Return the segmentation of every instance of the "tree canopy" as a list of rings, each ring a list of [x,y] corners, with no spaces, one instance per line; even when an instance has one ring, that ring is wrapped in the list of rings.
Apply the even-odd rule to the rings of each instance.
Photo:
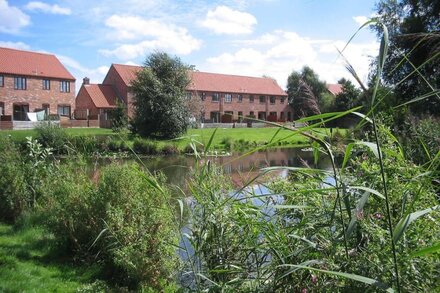
[[[134,115],[132,123],[133,131],[145,137],[174,138],[186,132],[189,122],[189,113],[188,104],[186,100],[186,87],[190,82],[190,78],[187,72],[193,68],[183,63],[178,57],[172,57],[163,52],[156,52],[147,57],[142,70],[139,71],[136,78],[131,84],[134,95]]]
[[[378,18],[388,28],[390,44],[388,60],[385,65],[383,78],[387,86],[394,86],[394,90],[400,104],[432,92],[440,87],[440,1],[424,0],[380,0],[376,7]],[[440,114],[440,95],[433,95],[422,102],[411,104],[411,109],[415,112],[429,112],[433,114]],[[374,26],[379,38],[383,33],[381,26]]]
[[[359,98],[361,93],[359,89],[357,89],[351,81],[344,78],[341,78],[337,83],[342,85],[342,92],[337,95],[335,99],[334,106],[334,110],[337,111],[344,111],[360,105],[360,103]]]
[[[322,93],[326,92],[326,86],[325,82],[321,81],[316,73],[308,66],[304,66],[300,72],[293,71],[288,77],[287,86],[287,91],[289,99],[289,104],[294,108],[295,118],[298,118],[308,116],[320,113],[320,104]]]

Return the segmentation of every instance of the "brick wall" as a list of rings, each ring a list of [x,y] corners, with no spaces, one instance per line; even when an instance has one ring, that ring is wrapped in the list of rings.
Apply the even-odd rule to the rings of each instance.
[[[271,112],[275,112],[277,121],[287,120],[290,115],[290,121],[293,116],[293,110],[288,104],[287,97],[273,96],[275,100],[273,104],[270,101],[270,96],[265,95],[265,100],[262,104],[260,101],[260,95],[256,94],[253,95],[253,102],[251,102],[249,94],[242,94],[242,102],[239,101],[237,93],[232,93],[232,102],[225,102],[225,94],[231,94],[229,93],[220,93],[219,101],[213,101],[212,98],[214,92],[204,92],[205,99],[204,104],[205,119],[209,121],[211,112],[218,112],[222,115],[227,112],[232,112],[233,116],[233,120],[238,120],[239,111],[244,116],[248,116],[252,114],[258,119],[258,112],[264,112],[267,119]],[[203,94],[199,92],[197,93],[200,97]],[[284,97],[284,103],[280,102]]]
[[[132,105],[132,93],[129,92],[129,88],[124,82],[116,70],[113,66],[111,66],[102,84],[108,85],[112,85],[117,95],[123,100],[126,105],[128,105],[127,110],[128,108],[128,117],[132,117],[133,112]]]
[[[84,110],[89,109],[89,116],[94,117],[98,115],[100,111],[96,107],[92,100],[90,96],[82,85],[75,100],[75,109],[78,110]]]
[[[66,93],[60,92],[60,80],[54,79],[50,79],[50,90],[42,90],[43,77],[26,77],[26,90],[14,90],[14,76],[1,74],[4,76],[4,86],[0,88],[0,103],[4,103],[5,108],[3,113],[6,115],[13,115],[13,104],[15,103],[28,104],[30,113],[43,108],[43,104],[49,104],[50,112],[52,114],[57,114],[57,109],[58,105],[69,105],[72,113],[75,105],[75,82],[70,80],[70,92]]]

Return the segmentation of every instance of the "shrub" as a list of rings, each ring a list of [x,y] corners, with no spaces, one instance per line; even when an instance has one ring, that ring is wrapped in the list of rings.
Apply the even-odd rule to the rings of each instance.
[[[158,154],[158,148],[156,143],[146,140],[138,138],[136,140],[135,138],[133,145],[133,149],[136,153],[141,154],[150,155],[154,155]]]
[[[29,191],[26,187],[25,175],[22,161],[20,153],[10,139],[0,135],[0,175],[0,220],[11,222],[15,221],[27,206],[27,199],[29,196]]]
[[[37,134],[36,137],[37,139],[44,147],[48,147],[52,148],[54,153],[59,154],[63,154],[67,151],[65,147],[68,140],[68,136],[64,129],[63,129],[57,124],[49,121],[47,122],[41,122],[35,129]]]
[[[93,257],[101,260],[121,277],[120,282],[133,288],[143,285],[147,285],[159,291],[166,285],[176,267],[176,258],[175,247],[177,243],[176,232],[173,228],[173,220],[172,211],[169,205],[170,197],[169,191],[163,187],[163,182],[147,174],[136,165],[119,165],[113,164],[102,169],[97,184],[93,184],[86,174],[86,170],[76,166],[66,167],[53,183],[46,207],[48,207],[48,227],[66,247],[73,250],[76,256],[84,260]],[[72,168],[76,171],[73,175]]]
[[[178,149],[175,145],[167,144],[168,145],[164,145],[161,149],[161,153],[165,155],[172,155],[179,154],[179,150]]]

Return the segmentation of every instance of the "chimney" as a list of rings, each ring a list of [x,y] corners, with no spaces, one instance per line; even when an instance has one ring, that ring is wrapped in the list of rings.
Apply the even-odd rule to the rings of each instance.
[[[90,79],[88,77],[84,77],[83,80],[83,85],[89,85],[90,83]]]

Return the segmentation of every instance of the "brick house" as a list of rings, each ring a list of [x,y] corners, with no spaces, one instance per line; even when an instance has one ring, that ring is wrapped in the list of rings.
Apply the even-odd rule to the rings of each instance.
[[[339,94],[343,92],[343,86],[340,84],[327,84],[327,89],[333,96],[337,96]]]
[[[100,84],[90,84],[89,79],[84,77],[83,83],[79,91],[75,101],[75,113],[76,119],[87,119],[86,115],[90,119],[100,119],[98,116],[103,114],[105,116],[109,110],[115,109],[117,106],[118,95],[116,93],[112,85]],[[84,111],[88,111],[85,116]]]
[[[45,110],[47,114],[58,114],[62,116],[70,117],[75,99],[75,79],[60,62],[55,55],[5,48],[0,48],[0,110],[1,120],[5,120],[22,121],[27,120],[27,113]]]
[[[273,79],[201,72],[191,72],[191,82],[187,89],[189,95],[197,95],[203,102],[204,109],[203,118],[204,122],[224,122],[237,121],[243,119],[240,117],[252,116],[262,120],[279,121],[291,121],[293,117],[293,112],[291,108],[288,104],[287,95]],[[106,86],[112,86],[114,92],[123,103],[128,106],[128,116],[132,118],[133,112],[132,104],[133,100],[133,95],[130,89],[130,82],[136,78],[136,73],[143,68],[139,66],[112,64],[102,84]],[[85,99],[83,95],[78,95],[76,101],[77,109],[86,107]],[[90,97],[91,101],[95,98]]]

